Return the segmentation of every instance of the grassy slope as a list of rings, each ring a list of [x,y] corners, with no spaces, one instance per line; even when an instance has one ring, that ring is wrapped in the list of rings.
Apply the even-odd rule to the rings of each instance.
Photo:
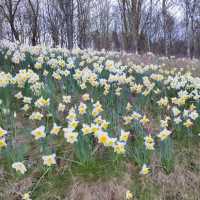
[[[160,160],[158,154],[154,156],[151,167],[152,169],[152,173],[144,178],[139,175],[139,169],[134,163],[123,161],[119,163],[100,160],[82,165],[61,161],[58,168],[48,172],[43,179],[42,175],[45,173],[45,169],[43,168],[32,171],[23,178],[13,175],[8,163],[4,163],[0,159],[0,163],[3,163],[5,167],[0,169],[0,199],[5,200],[20,199],[19,194],[32,188],[34,188],[36,183],[38,183],[38,187],[34,191],[33,199],[40,200],[54,200],[58,199],[73,200],[120,200],[124,199],[125,190],[129,189],[133,192],[135,199],[142,200],[175,200],[173,199],[182,200],[196,200],[200,199],[200,142],[199,144],[200,137],[185,139],[180,142],[174,141],[174,151],[173,156],[175,160],[169,175],[161,167]],[[174,60],[167,63],[167,66],[180,66],[182,61],[178,61]],[[33,148],[29,150],[33,154],[37,155]],[[187,63],[188,66],[196,66],[197,64]],[[147,63],[152,61],[148,61],[149,58],[145,58]],[[138,63],[141,63],[140,58],[138,58]]]

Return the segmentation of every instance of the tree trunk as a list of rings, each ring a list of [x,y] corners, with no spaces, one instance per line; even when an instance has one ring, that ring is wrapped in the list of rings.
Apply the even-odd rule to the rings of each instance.
[[[133,35],[132,33],[133,37],[133,45],[134,51],[137,55],[138,53],[138,48],[139,32],[139,17],[141,6],[141,0],[132,0],[132,8],[133,24]]]
[[[162,9],[163,21],[163,25],[164,39],[164,46],[165,56],[168,56],[168,48],[167,33],[167,13],[166,4],[166,0],[163,0],[162,3]]]
[[[19,34],[15,27],[14,23],[14,19],[11,19],[10,24],[11,30],[13,34],[16,41],[19,41]]]

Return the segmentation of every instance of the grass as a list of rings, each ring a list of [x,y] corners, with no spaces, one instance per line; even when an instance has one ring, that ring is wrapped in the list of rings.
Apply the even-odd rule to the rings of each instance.
[[[175,166],[172,170],[170,167],[170,173],[168,176],[168,171],[162,168],[162,163],[157,155],[152,162],[152,170],[151,174],[145,177],[139,175],[139,167],[133,162],[127,161],[123,159],[116,160],[116,162],[106,160],[95,160],[80,164],[72,163],[67,166],[64,162],[59,168],[50,170],[41,181],[35,190],[32,198],[35,200],[44,199],[52,200],[55,199],[64,199],[70,196],[75,187],[83,187],[81,183],[88,185],[94,185],[100,183],[104,184],[108,183],[108,188],[111,183],[109,182],[117,183],[120,187],[132,190],[136,200],[156,200],[163,199],[172,200],[176,199],[190,200],[199,198],[200,174],[200,159],[199,157],[200,153],[199,138],[196,137],[181,141],[174,141],[174,153],[175,155],[174,160]],[[26,177],[16,178],[12,172],[8,171],[5,177],[1,176],[0,191],[9,191],[11,183],[16,186],[18,182],[26,181],[28,176],[32,176],[32,183],[31,187],[34,187],[37,182],[47,169],[42,167],[39,171],[33,171]],[[4,184],[6,180],[10,180],[8,184]],[[188,148],[188,144],[190,144],[190,148]],[[89,186],[88,190],[92,190]],[[2,196],[2,200],[6,198]],[[117,188],[115,193],[118,193]]]

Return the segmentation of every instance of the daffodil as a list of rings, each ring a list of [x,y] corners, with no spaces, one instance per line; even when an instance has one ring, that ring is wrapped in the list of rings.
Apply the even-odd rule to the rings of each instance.
[[[188,128],[190,128],[193,124],[193,122],[189,119],[187,119],[184,123],[183,125]]]
[[[85,93],[87,94],[82,95],[82,99],[83,101],[87,101],[91,99],[90,98],[89,94]]]
[[[57,126],[57,125],[58,124],[54,123],[53,127],[50,132],[52,135],[58,135],[58,134],[60,131],[61,130],[61,126]]]
[[[22,196],[22,200],[32,200],[30,196],[30,192],[26,192],[28,193],[24,193]]]
[[[92,131],[91,127],[88,125],[87,124],[83,124],[83,126],[81,130],[82,130],[84,136],[85,135],[90,134]]]
[[[45,165],[49,166],[49,167],[56,164],[56,154],[51,154],[53,155],[48,155],[42,156],[42,157],[44,164]]]
[[[34,136],[36,140],[38,140],[42,138],[45,138],[46,136],[45,130],[45,126],[41,126],[37,128],[31,132],[31,136],[32,134]]]
[[[127,142],[125,141],[127,141],[130,134],[130,132],[127,132],[122,129],[121,131],[120,140],[121,141]]]
[[[87,106],[85,106],[87,105],[81,102],[78,108],[79,114],[82,115],[86,113]]]
[[[68,122],[68,126],[74,129],[76,129],[76,127],[77,127],[79,122],[77,120],[73,120]]]
[[[66,108],[65,104],[59,103],[58,108],[59,113],[60,112],[64,112],[65,108]]]
[[[73,109],[72,107],[69,111],[69,112],[66,118],[67,119],[71,121],[74,120],[76,120],[76,115],[74,107]]]
[[[15,98],[19,99],[23,99],[23,96],[21,91],[19,92],[16,94],[15,93]]]
[[[124,142],[119,142],[119,141],[115,143],[113,147],[114,148],[114,152],[118,154],[124,154],[125,152],[125,147],[126,143]]]
[[[0,127],[0,138],[6,135],[7,133],[8,132]]]
[[[39,112],[33,112],[29,118],[32,120],[36,120],[40,121],[43,117],[43,114]]]
[[[0,138],[0,149],[1,149],[7,146],[6,141],[5,143],[5,138]]]
[[[149,121],[149,120],[146,116],[145,114],[141,120],[140,118],[140,122],[144,125],[145,125],[150,122]]]
[[[140,172],[141,175],[146,175],[150,173],[150,168],[146,166],[148,165],[144,164],[142,167],[142,168]]]
[[[44,107],[49,106],[50,99],[49,101],[49,99],[45,99],[42,97],[40,97],[35,103],[36,107],[40,108]]]
[[[127,111],[130,111],[132,109],[132,105],[128,102],[126,108]]]
[[[150,150],[154,150],[154,146],[155,144],[154,140],[150,134],[149,136],[145,136],[144,141],[145,139],[145,145],[146,149]]]
[[[133,194],[129,191],[131,190],[127,190],[126,193],[126,200],[130,200],[133,199]]]
[[[157,136],[161,139],[161,141],[166,139],[171,133],[172,132],[166,129],[162,130]]]
[[[98,134],[98,139],[99,143],[106,145],[109,139],[108,133],[101,130],[100,130]]]
[[[16,171],[22,173],[20,174],[24,174],[27,170],[25,166],[22,162],[16,162],[12,164],[12,169],[13,167]]]
[[[65,128],[63,129],[64,133],[64,137],[66,138],[67,142],[71,143],[72,144],[78,141],[78,132],[75,132],[73,131],[74,129],[70,127],[69,128]]]
[[[67,104],[71,102],[71,96],[63,96],[63,102]]]

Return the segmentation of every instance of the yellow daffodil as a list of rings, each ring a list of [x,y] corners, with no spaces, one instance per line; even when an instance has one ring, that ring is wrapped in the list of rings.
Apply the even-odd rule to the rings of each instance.
[[[98,135],[98,139],[99,143],[106,145],[109,139],[108,133],[107,132],[99,131]]]

